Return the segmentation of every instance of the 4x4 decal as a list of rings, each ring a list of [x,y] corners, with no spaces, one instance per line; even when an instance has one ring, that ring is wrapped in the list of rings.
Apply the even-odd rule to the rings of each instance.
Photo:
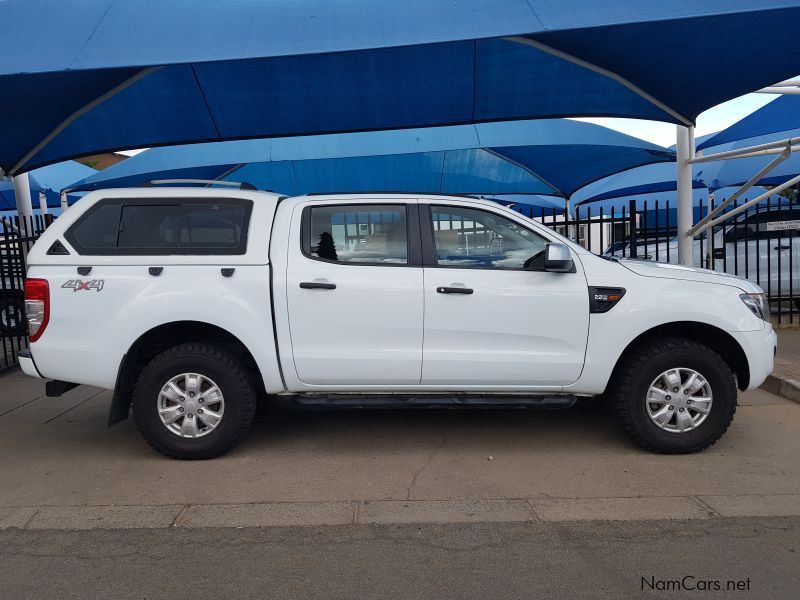
[[[84,280],[70,279],[61,286],[62,288],[71,289],[75,292],[82,291],[89,291],[93,290],[100,293],[104,286],[104,280],[98,279],[83,281]]]

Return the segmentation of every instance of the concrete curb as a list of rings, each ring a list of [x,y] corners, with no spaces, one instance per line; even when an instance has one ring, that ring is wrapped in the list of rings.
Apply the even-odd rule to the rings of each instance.
[[[769,375],[760,388],[794,402],[800,403],[800,382],[795,380]]]
[[[777,517],[800,516],[800,494],[775,494],[771,495],[717,495],[662,497],[545,498],[451,500],[368,500],[324,502],[278,502],[239,504],[139,505],[0,507],[0,529],[39,529],[62,530],[153,528],[285,527],[372,524],[514,522],[629,521],[714,519],[738,517]]]

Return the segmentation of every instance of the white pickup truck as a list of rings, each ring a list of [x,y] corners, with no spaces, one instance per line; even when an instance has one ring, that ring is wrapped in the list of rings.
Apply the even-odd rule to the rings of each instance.
[[[80,383],[114,390],[109,423],[127,418],[130,406],[143,437],[158,451],[175,458],[209,458],[222,454],[243,438],[253,419],[257,400],[285,394],[301,404],[331,407],[492,405],[561,407],[571,405],[578,396],[609,396],[626,431],[642,448],[663,453],[691,453],[710,446],[727,430],[735,412],[737,391],[757,387],[772,370],[776,341],[762,290],[752,282],[720,273],[665,264],[601,259],[530,219],[491,202],[459,197],[391,194],[330,195],[287,198],[261,191],[151,187],[92,192],[58,219],[31,249],[25,295],[31,342],[20,363],[28,376],[48,378],[48,395],[56,395]]]

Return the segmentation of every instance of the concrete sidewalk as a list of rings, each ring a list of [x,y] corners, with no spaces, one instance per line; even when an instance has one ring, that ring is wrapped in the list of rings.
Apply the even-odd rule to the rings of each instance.
[[[503,521],[532,522],[595,520],[725,519],[740,516],[788,516],[800,514],[800,405],[760,390],[742,394],[735,421],[726,436],[707,452],[686,456],[658,456],[639,450],[622,434],[611,414],[592,401],[564,411],[436,411],[306,412],[260,415],[247,439],[237,450],[217,460],[197,462],[173,461],[156,454],[141,439],[131,420],[109,429],[105,425],[110,393],[81,386],[59,398],[45,398],[42,382],[13,373],[0,378],[0,453],[3,463],[0,491],[0,526],[34,529],[246,527],[250,526]]]
[[[800,328],[783,328],[777,329],[778,337],[778,345],[774,370],[761,387],[770,392],[800,403]]]

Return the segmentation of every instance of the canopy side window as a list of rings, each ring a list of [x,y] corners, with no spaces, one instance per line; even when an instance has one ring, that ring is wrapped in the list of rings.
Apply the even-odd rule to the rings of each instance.
[[[252,201],[240,199],[202,199],[165,198],[161,199],[104,199],[92,207],[67,230],[65,237],[81,255],[238,255],[246,253],[247,233],[252,206]]]

